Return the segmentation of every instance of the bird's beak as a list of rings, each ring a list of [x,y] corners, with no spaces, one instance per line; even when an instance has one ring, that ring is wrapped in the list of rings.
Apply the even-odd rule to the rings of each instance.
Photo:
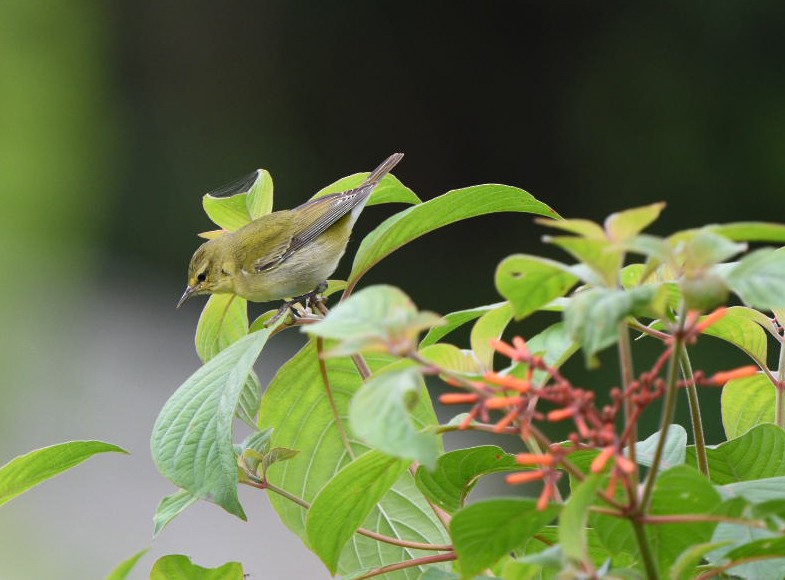
[[[191,286],[187,286],[182,296],[178,302],[176,308],[178,308],[190,298],[190,297],[194,295],[196,288]]]

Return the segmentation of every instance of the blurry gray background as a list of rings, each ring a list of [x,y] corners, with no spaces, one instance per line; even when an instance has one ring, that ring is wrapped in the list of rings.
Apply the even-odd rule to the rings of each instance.
[[[197,232],[211,228],[199,205],[202,193],[260,166],[272,171],[276,185],[276,207],[291,207],[337,177],[371,169],[393,150],[408,155],[395,173],[425,199],[471,183],[498,182],[523,187],[565,215],[601,219],[611,211],[663,199],[669,206],[655,233],[717,221],[785,218],[785,64],[782,41],[785,7],[781,2],[643,3],[507,2],[259,2],[205,3],[8,0],[0,5],[0,368],[0,463],[34,448],[72,439],[103,439],[128,448],[132,456],[102,455],[0,508],[0,579],[99,578],[137,550],[150,545],[154,507],[173,487],[154,471],[147,443],[158,408],[199,363],[191,345],[199,305],[174,311]],[[542,230],[520,214],[480,218],[433,234],[391,257],[368,276],[365,283],[384,281],[404,287],[421,307],[444,312],[496,301],[492,272],[501,258],[516,251],[556,253],[539,243]],[[278,522],[261,493],[242,494],[250,522],[243,523],[206,504],[195,506],[166,528],[138,569],[141,578],[159,554],[186,553],[205,566],[241,560],[254,578],[326,578],[320,563]],[[259,371],[267,379],[297,345],[282,337],[265,353]],[[353,247],[395,207],[370,207],[358,225]],[[720,439],[718,421],[709,416],[710,441]]]

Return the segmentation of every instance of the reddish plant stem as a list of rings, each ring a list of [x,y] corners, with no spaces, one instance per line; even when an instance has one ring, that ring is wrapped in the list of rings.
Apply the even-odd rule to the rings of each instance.
[[[457,560],[457,555],[453,552],[450,553],[423,557],[388,565],[375,569],[368,573],[357,578],[356,580],[363,580],[391,572],[399,570],[436,563]]]
[[[628,457],[635,465],[635,471],[630,475],[633,485],[637,486],[639,478],[639,472],[636,449],[638,435],[637,420],[640,414],[632,399],[631,386],[634,380],[634,367],[628,326],[625,320],[618,324],[619,335],[618,350],[624,396],[624,423],[626,427],[626,437],[628,437]]]
[[[453,551],[453,545],[430,544],[404,540],[388,536],[363,528],[357,528],[356,533],[376,540],[381,542],[406,548],[433,551]],[[259,482],[247,481],[247,485],[260,489],[268,490],[281,496],[306,509],[310,509],[311,505],[310,503],[266,481]]]
[[[329,376],[326,367],[326,362],[323,357],[324,351],[324,340],[320,337],[316,337],[316,343],[317,355],[319,367],[327,396],[337,428],[345,448],[352,459],[355,459],[356,456],[350,442],[344,425],[339,413],[334,397]]]

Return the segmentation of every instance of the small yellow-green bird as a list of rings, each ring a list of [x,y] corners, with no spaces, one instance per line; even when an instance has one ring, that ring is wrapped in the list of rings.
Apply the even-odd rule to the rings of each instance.
[[[354,224],[378,182],[399,163],[404,154],[396,153],[389,157],[357,188],[344,192],[323,196],[290,210],[277,211],[263,216],[235,231],[226,233],[201,245],[192,256],[188,271],[188,285],[177,306],[181,305],[192,296],[205,294],[232,293],[253,302],[264,302],[282,299],[288,299],[281,309],[281,314],[298,299],[311,298],[324,289],[326,280],[335,270],[346,248]]]

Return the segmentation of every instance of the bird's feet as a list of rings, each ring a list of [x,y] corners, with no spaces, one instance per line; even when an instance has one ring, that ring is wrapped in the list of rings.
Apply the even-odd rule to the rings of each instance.
[[[275,315],[265,323],[265,327],[273,326],[281,317],[289,313],[296,319],[301,317],[303,314],[316,309],[323,313],[322,309],[324,304],[322,295],[327,288],[327,282],[323,280],[313,291],[286,301],[281,305]],[[305,310],[301,312],[296,306],[303,303]]]

